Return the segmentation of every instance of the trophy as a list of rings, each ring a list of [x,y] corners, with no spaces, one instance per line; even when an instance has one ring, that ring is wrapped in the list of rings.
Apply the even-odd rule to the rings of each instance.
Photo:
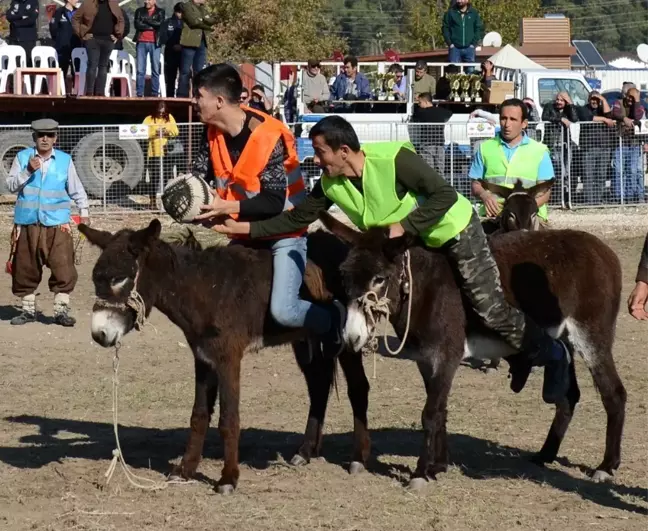
[[[471,101],[471,80],[470,75],[462,74],[461,83],[462,92],[464,101],[467,102]]]
[[[450,83],[450,87],[451,91],[449,97],[452,100],[458,102],[461,100],[459,92],[461,88],[460,78],[460,74],[450,74],[446,77],[448,77]]]
[[[473,100],[478,103],[482,101],[481,94],[480,96],[482,85],[481,78],[482,77],[476,74],[472,74],[470,77],[471,95]]]

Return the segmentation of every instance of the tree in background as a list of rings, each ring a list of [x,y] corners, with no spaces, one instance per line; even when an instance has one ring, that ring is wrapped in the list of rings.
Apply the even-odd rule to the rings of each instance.
[[[290,60],[305,60],[310,57],[329,58],[336,49],[345,49],[344,39],[340,38],[331,20],[324,15],[329,0],[212,0],[207,4],[219,22],[210,35],[208,54],[211,61],[251,62]]]
[[[406,5],[404,45],[409,49],[421,50],[446,47],[442,34],[442,19],[450,4],[449,0],[407,0]],[[503,43],[517,44],[519,40],[520,22],[522,18],[542,15],[541,0],[472,0],[472,6],[478,10],[484,22],[486,32],[496,31],[502,35]]]

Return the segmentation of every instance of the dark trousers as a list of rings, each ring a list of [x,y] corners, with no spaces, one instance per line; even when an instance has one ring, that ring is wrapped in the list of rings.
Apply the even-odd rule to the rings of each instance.
[[[606,193],[606,181],[611,170],[612,148],[601,146],[597,148],[587,148],[584,153],[584,162],[585,172],[582,177],[584,193],[584,202],[593,205],[600,204],[604,201]]]
[[[180,75],[178,85],[177,96],[185,98],[190,97],[189,93],[190,75],[191,73],[195,74],[204,68],[206,61],[206,44],[203,37],[200,47],[182,47],[181,56]]]
[[[47,266],[52,271],[48,283],[51,292],[68,294],[72,292],[76,284],[78,276],[74,263],[74,251],[71,231],[64,232],[60,227],[46,227],[39,224],[21,226],[20,232],[13,261],[12,290],[13,294],[21,298],[35,292],[41,282],[43,273],[43,266]]]
[[[64,77],[68,76],[68,69],[73,76],[74,74],[74,66],[72,63],[71,55],[72,51],[72,47],[63,47],[57,50],[58,58],[59,62],[59,66],[63,73]]]
[[[91,96],[93,95],[100,96],[104,96],[110,56],[115,44],[110,38],[104,39],[90,38],[85,44],[88,57],[88,62],[85,86],[85,95]]]
[[[164,60],[164,72],[166,87],[166,97],[171,98],[175,97],[176,84],[176,80],[178,77],[181,61],[181,51],[165,51]]]
[[[163,188],[170,179],[173,169],[173,163],[170,159],[172,157],[148,157],[147,162],[147,166],[149,173],[149,182],[146,187],[147,192],[149,196],[154,196],[159,193],[161,193],[161,186]]]

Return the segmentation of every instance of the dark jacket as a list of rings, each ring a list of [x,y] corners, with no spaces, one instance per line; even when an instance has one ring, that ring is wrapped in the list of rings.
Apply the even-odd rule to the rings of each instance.
[[[9,39],[10,43],[32,42],[37,40],[37,23],[39,12],[39,4],[37,0],[13,0],[6,13],[6,18],[9,23],[10,28]]]
[[[183,26],[180,40],[180,44],[185,47],[200,47],[204,32],[212,32],[212,26],[217,22],[214,19],[208,16],[204,5],[198,5],[189,0],[183,4]]]
[[[124,30],[123,37],[116,41],[114,46],[114,50],[123,50],[123,39],[129,35],[131,27],[130,26],[130,20],[126,11],[122,8],[121,8],[124,21]]]
[[[161,46],[160,37],[160,29],[165,19],[165,10],[155,6],[153,15],[149,15],[147,8],[143,7],[136,9],[134,17],[135,34],[134,41],[138,42],[142,31],[153,30],[155,37],[155,43],[157,47]]]
[[[545,104],[543,109],[542,118],[542,122],[549,122],[545,127],[544,144],[548,146],[551,150],[560,150],[561,143],[566,143],[567,139],[567,129],[562,122],[562,118],[567,118],[570,122],[574,123],[578,122],[577,108],[573,105],[565,105],[562,110],[558,110],[552,102]]]
[[[78,8],[72,18],[72,24],[74,32],[81,40],[88,40],[90,31],[95,18],[98,12],[98,0],[85,0],[79,9]],[[122,39],[124,35],[124,15],[116,0],[108,0],[110,10],[115,18],[115,22],[113,30],[113,34],[118,39]]]
[[[82,46],[80,39],[74,33],[71,21],[73,15],[76,10],[69,10],[64,6],[57,8],[49,24],[50,35],[55,42],[54,46],[57,51],[76,48]]]
[[[178,19],[175,15],[165,20],[160,30],[161,36],[161,44],[165,46],[164,54],[180,54],[181,50],[173,50],[174,46],[180,45],[180,38],[183,24],[181,19]]]
[[[484,26],[478,11],[469,5],[467,11],[463,16],[456,4],[450,7],[444,16],[442,28],[444,40],[448,46],[453,45],[458,48],[464,48],[471,45],[476,46],[482,39],[484,35]]]

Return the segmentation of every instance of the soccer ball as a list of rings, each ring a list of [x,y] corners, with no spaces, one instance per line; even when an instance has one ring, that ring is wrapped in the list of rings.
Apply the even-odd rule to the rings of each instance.
[[[201,178],[189,174],[187,175],[181,175],[170,181],[166,186],[161,198],[164,209],[175,221],[183,223],[189,222],[201,213],[201,206],[210,204],[212,200],[209,185]]]

